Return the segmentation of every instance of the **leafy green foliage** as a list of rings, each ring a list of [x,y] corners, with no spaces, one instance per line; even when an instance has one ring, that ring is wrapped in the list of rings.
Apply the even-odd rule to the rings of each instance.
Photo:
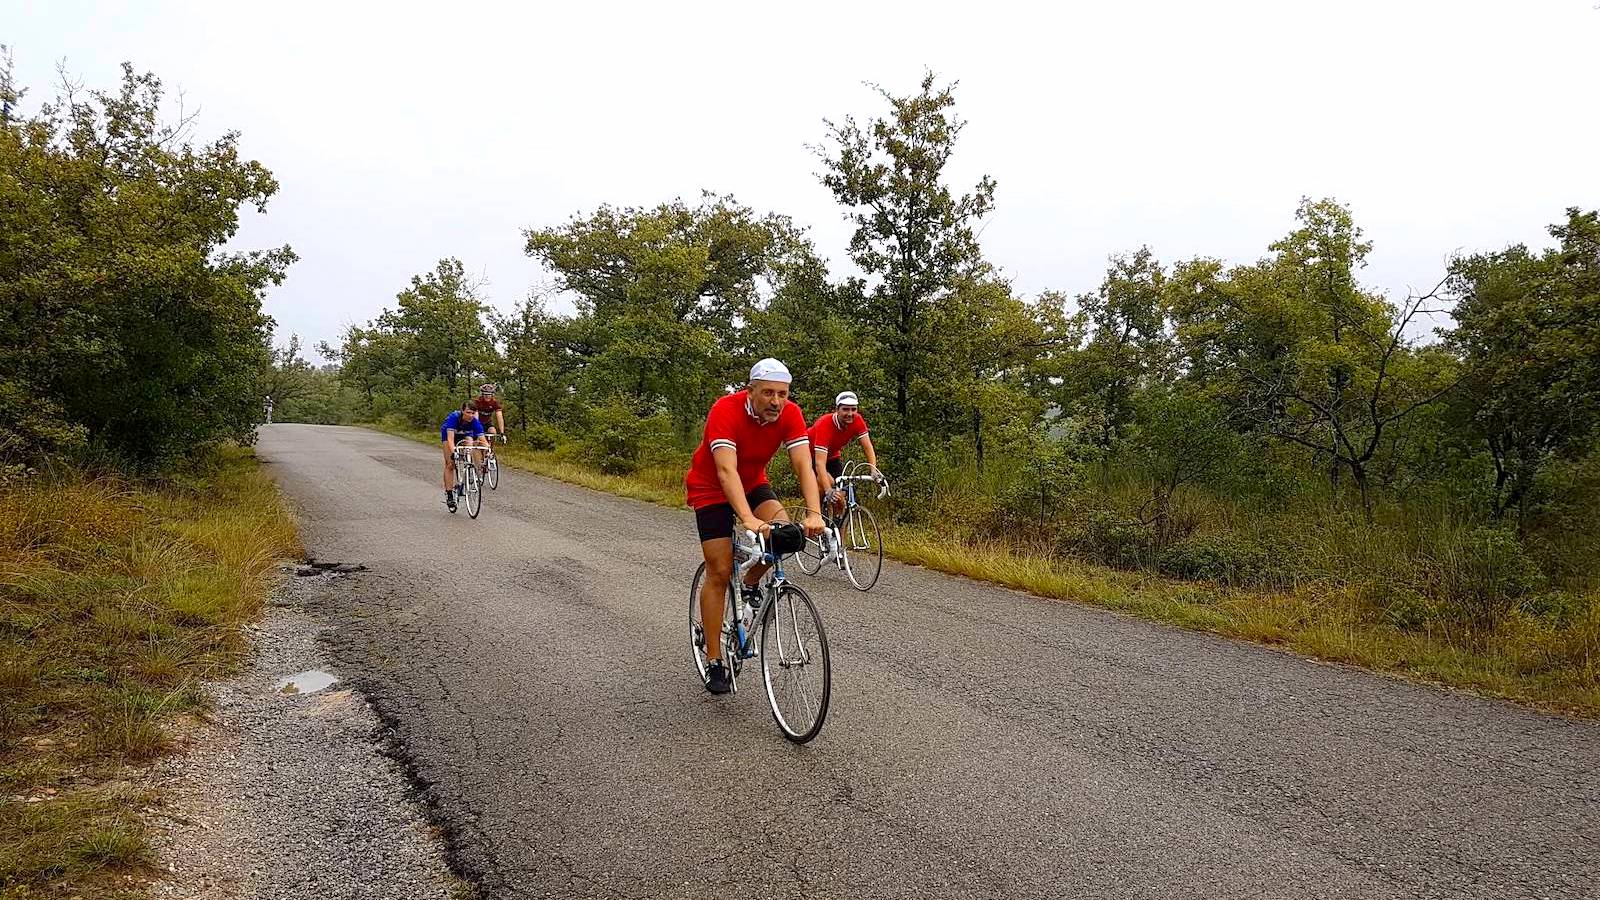
[[[893,411],[898,427],[913,432],[911,388],[915,377],[938,373],[930,346],[940,336],[935,324],[939,302],[949,297],[958,279],[980,277],[986,270],[973,226],[993,208],[995,181],[984,175],[971,193],[956,197],[942,179],[964,123],[954,115],[954,86],[937,87],[934,74],[926,73],[916,94],[900,98],[879,87],[877,92],[890,105],[890,114],[861,123],[849,116],[840,124],[828,123],[831,146],[816,150],[827,170],[822,177],[856,228],[848,248],[852,260],[873,281],[854,317],[871,339],[893,392]]]
[[[580,314],[552,331],[553,343],[565,359],[581,392],[592,397],[620,397],[641,416],[664,410],[681,426],[700,420],[712,400],[743,378],[739,324],[750,321],[771,296],[815,268],[813,251],[795,227],[783,216],[759,216],[729,198],[707,196],[694,208],[678,200],[652,209],[602,209],[560,227],[526,231],[526,251],[555,273],[560,288],[576,296]]]
[[[1550,227],[1560,245],[1537,256],[1520,244],[1499,252],[1462,258],[1452,266],[1450,285],[1458,298],[1453,313],[1458,325],[1446,338],[1462,359],[1466,377],[1457,407],[1468,432],[1487,447],[1494,466],[1494,510],[1497,517],[1514,508],[1521,519],[1539,473],[1554,458],[1574,456],[1590,450],[1600,419],[1600,213],[1570,209],[1566,223]]]
[[[167,125],[159,119],[163,90],[159,80],[125,65],[119,91],[81,93],[72,85],[31,119],[7,118],[0,130],[0,390],[0,421],[21,424],[0,426],[0,450],[13,460],[87,444],[136,463],[160,462],[197,443],[227,439],[248,440],[262,413],[262,381],[270,365],[267,343],[271,322],[260,310],[262,292],[280,282],[294,255],[288,248],[230,253],[221,249],[236,233],[242,205],[262,210],[278,184],[260,163],[240,157],[237,132],[198,147],[189,140],[189,120]]]
[[[1335,489],[1348,472],[1369,515],[1372,509],[1371,468],[1382,452],[1392,447],[1403,421],[1442,398],[1456,383],[1454,358],[1416,346],[1406,335],[1412,320],[1427,311],[1434,294],[1411,297],[1398,306],[1358,288],[1354,276],[1370,249],[1346,208],[1331,201],[1305,201],[1296,214],[1301,226],[1271,246],[1276,256],[1224,273],[1216,261],[1198,260],[1179,267],[1172,283],[1172,308],[1182,365],[1192,379],[1228,402],[1240,426],[1303,448],[1325,468]]]
[[[800,228],[716,194],[649,207],[601,207],[558,226],[525,231],[527,253],[545,265],[578,312],[557,316],[535,295],[505,314],[487,314],[453,259],[413,281],[398,309],[346,334],[338,353],[340,396],[361,415],[433,427],[481,375],[499,381],[511,430],[565,471],[676,484],[709,405],[763,355],[783,358],[795,374],[794,395],[814,420],[846,388],[860,393],[879,459],[897,485],[885,518],[1016,550],[1258,590],[1323,585],[1354,598],[1350,618],[1420,631],[1510,628],[1551,589],[1587,598],[1600,582],[1592,499],[1600,496],[1600,455],[1594,430],[1596,219],[1574,211],[1555,232],[1561,246],[1540,256],[1520,248],[1459,261],[1447,285],[1396,301],[1362,286],[1358,277],[1372,248],[1348,208],[1330,199],[1301,201],[1289,230],[1256,261],[1236,266],[1203,257],[1164,265],[1148,247],[1114,257],[1094,291],[1023,296],[983,258],[975,227],[994,207],[994,182],[984,177],[964,195],[946,183],[960,128],[952,90],[928,75],[908,97],[877,91],[887,108],[876,118],[828,125],[822,178],[855,228],[848,251],[860,277],[834,277]],[[1454,297],[1462,297],[1447,341],[1421,340],[1422,324]],[[1525,529],[1506,533],[1492,520],[1534,497]],[[775,483],[793,490],[780,462]]]

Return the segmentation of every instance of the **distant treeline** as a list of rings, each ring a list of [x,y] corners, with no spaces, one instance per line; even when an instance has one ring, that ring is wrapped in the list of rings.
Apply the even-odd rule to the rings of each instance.
[[[1551,228],[1552,249],[1516,247],[1456,259],[1428,293],[1393,299],[1362,286],[1359,274],[1371,249],[1348,208],[1332,200],[1302,200],[1292,229],[1249,264],[1202,258],[1163,263],[1149,247],[1115,256],[1095,290],[1023,297],[984,259],[974,226],[994,207],[995,182],[987,177],[958,195],[944,174],[962,127],[951,91],[929,76],[910,97],[882,93],[883,115],[829,125],[818,152],[826,184],[856,228],[846,253],[864,277],[834,277],[804,232],[784,215],[762,214],[717,194],[650,207],[604,207],[560,225],[525,231],[526,247],[578,306],[575,315],[555,315],[535,296],[504,316],[491,311],[457,259],[414,278],[394,306],[321,350],[338,364],[316,373],[295,358],[280,366],[281,413],[322,422],[391,418],[429,427],[486,378],[501,383],[512,427],[527,441],[612,473],[682,465],[712,400],[739,382],[753,358],[776,355],[797,372],[796,397],[813,417],[843,388],[857,391],[901,496],[894,513],[972,539],[997,540],[1119,566],[1238,584],[1283,585],[1328,578],[1369,582],[1369,614],[1488,628],[1536,596],[1594,590],[1600,530],[1590,519],[1600,493],[1600,216],[1572,208]]]
[[[993,179],[953,190],[945,171],[962,130],[951,89],[930,75],[907,97],[881,91],[879,115],[826,123],[816,152],[825,184],[856,228],[846,252],[859,278],[832,274],[802,227],[716,194],[649,207],[603,207],[556,226],[525,231],[526,246],[578,311],[556,316],[537,295],[498,315],[455,258],[413,278],[392,306],[319,350],[335,363],[319,370],[302,360],[297,337],[276,353],[259,299],[295,258],[288,249],[223,254],[245,203],[261,207],[277,188],[266,168],[238,156],[236,134],[195,147],[186,124],[159,121],[160,82],[127,69],[118,93],[68,91],[32,118],[17,118],[7,75],[0,160],[0,460],[14,473],[48,455],[86,452],[155,465],[198,443],[248,438],[271,394],[279,421],[393,420],[430,427],[485,379],[499,382],[519,439],[612,473],[682,466],[710,404],[762,356],[779,356],[797,373],[796,397],[813,418],[844,388],[857,391],[899,495],[895,516],[948,529],[951,535],[1231,585],[1361,582],[1361,614],[1480,630],[1540,605],[1587,610],[1595,593],[1600,530],[1600,214],[1575,208],[1555,216],[1550,248],[1513,247],[1456,258],[1444,272],[1417,274],[1438,287],[1417,296],[1389,298],[1360,284],[1370,247],[1348,208],[1330,199],[1301,201],[1288,232],[1251,263],[1204,258],[1164,262],[1148,247],[1116,255],[1094,290],[1022,296],[984,257],[975,229],[996,203]]]

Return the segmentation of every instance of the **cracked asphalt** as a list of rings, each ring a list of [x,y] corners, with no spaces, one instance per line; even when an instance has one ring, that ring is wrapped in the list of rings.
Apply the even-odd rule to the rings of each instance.
[[[889,562],[875,591],[863,596],[835,578],[796,576],[822,608],[834,661],[834,696],[827,727],[810,746],[792,747],[780,737],[758,689],[718,699],[701,692],[686,650],[687,586],[699,556],[691,516],[508,470],[477,521],[443,509],[436,448],[355,428],[277,425],[262,429],[257,452],[300,511],[304,541],[316,558],[366,564],[329,605],[331,654],[393,729],[425,801],[445,831],[453,865],[488,897],[617,897],[1600,898],[1600,726],[985,585]]]

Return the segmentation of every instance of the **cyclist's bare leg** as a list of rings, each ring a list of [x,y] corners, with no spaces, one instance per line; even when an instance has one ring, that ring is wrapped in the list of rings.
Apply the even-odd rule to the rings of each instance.
[[[701,542],[706,567],[700,595],[701,620],[706,644],[706,656],[708,660],[721,658],[721,637],[727,588],[732,575],[733,559],[731,538],[719,538]]]
[[[487,460],[493,453],[493,439],[497,432],[492,427],[487,430],[486,435],[482,442],[484,449],[482,456],[481,469],[486,476],[487,472]]]
[[[455,483],[454,461],[448,445],[440,444],[443,448],[443,480],[444,490],[449,491],[454,491]]]
[[[765,501],[752,511],[756,517],[768,522],[790,522],[787,513],[780,501],[774,499]],[[754,587],[771,566],[764,564],[758,564],[749,569],[744,579],[745,586]]]

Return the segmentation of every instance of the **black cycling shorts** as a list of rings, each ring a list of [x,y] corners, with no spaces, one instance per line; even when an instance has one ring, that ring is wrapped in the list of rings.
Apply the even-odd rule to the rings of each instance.
[[[834,478],[842,477],[843,467],[842,457],[835,457],[827,460],[825,466],[826,471]]]
[[[734,508],[728,503],[721,503],[700,508],[695,511],[697,527],[701,542],[732,537],[734,525]],[[746,500],[753,513],[763,502],[778,499],[776,493],[770,484],[763,484],[746,494]]]

